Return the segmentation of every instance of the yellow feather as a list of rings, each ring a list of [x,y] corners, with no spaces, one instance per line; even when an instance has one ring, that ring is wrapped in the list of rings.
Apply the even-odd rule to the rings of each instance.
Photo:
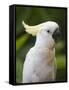
[[[27,25],[24,21],[22,23],[24,27],[26,32],[33,35],[34,36],[36,36],[39,30],[38,26],[37,25],[33,26],[31,26]]]

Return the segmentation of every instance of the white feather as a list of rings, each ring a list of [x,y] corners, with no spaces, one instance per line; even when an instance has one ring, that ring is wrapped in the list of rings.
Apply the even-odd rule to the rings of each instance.
[[[23,83],[30,83],[39,82],[43,82],[54,81],[55,79],[56,72],[55,72],[56,70],[56,68],[55,63],[56,65],[55,56],[55,46],[54,48],[55,43],[53,39],[51,33],[50,35],[45,32],[45,30],[43,30],[44,29],[46,28],[47,31],[47,27],[49,30],[50,28],[53,34],[54,30],[54,29],[59,25],[54,22],[50,23],[52,22],[48,22],[48,23],[41,24],[39,25],[42,29],[42,30],[42,31],[37,34],[36,39],[35,45],[30,49],[26,56],[25,63],[24,61],[23,74]]]

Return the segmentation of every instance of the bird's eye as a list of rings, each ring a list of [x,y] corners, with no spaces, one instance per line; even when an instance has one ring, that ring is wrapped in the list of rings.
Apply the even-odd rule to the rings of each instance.
[[[51,31],[47,30],[48,33]]]

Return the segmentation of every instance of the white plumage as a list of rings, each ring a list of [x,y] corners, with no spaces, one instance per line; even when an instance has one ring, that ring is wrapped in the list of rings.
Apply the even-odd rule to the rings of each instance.
[[[59,29],[59,26],[56,22],[50,21],[37,25],[33,26],[26,25],[23,21],[22,24],[23,24],[26,31],[26,32],[35,36],[36,36],[36,40],[35,44],[29,51],[26,56],[25,63],[24,61],[23,74],[23,83],[30,83],[41,82],[45,82],[54,81],[56,77],[56,66],[55,51],[55,42],[52,36],[54,32],[58,27]]]

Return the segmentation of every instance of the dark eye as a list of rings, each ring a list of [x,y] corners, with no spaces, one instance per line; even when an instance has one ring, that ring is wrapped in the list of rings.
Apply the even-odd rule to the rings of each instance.
[[[48,33],[51,31],[47,30]]]

